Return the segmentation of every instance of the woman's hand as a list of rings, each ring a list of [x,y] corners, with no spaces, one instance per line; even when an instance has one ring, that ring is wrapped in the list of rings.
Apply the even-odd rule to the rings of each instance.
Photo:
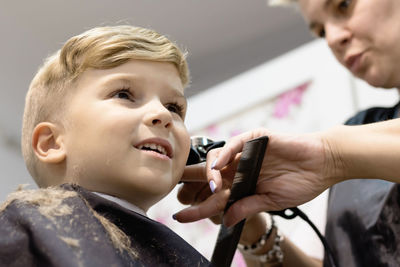
[[[343,163],[337,160],[332,160],[332,150],[329,143],[322,138],[318,133],[298,135],[287,135],[271,133],[265,129],[259,129],[231,138],[223,148],[212,150],[207,154],[207,161],[205,165],[195,166],[190,170],[186,170],[182,180],[200,179],[207,180],[211,188],[215,187],[215,193],[202,202],[181,211],[174,215],[179,222],[189,222],[221,214],[229,196],[229,189],[224,189],[223,183],[228,184],[232,182],[243,146],[248,141],[265,135],[269,137],[269,141],[258,180],[256,194],[242,199],[234,203],[224,215],[224,225],[230,226],[235,224],[244,218],[263,211],[276,211],[302,204],[316,197],[330,186],[336,183],[341,175],[335,170],[342,169],[337,166]],[[190,195],[192,189],[187,187],[181,195]]]
[[[179,189],[178,193],[178,197],[179,201],[183,204],[190,205],[197,205],[201,203],[213,195],[210,188],[206,182],[187,182]],[[242,232],[241,237],[239,242],[245,245],[249,245],[254,243],[265,233],[267,228],[266,221],[264,214],[259,213],[247,219],[244,225]],[[231,182],[228,180],[224,180],[222,185],[223,189],[219,191],[222,191],[224,195],[229,196],[229,189],[231,186]],[[222,220],[222,211],[221,213],[213,216],[209,218],[214,224],[221,224]],[[225,205],[226,201],[221,201],[222,205]],[[218,211],[223,209],[217,208]]]

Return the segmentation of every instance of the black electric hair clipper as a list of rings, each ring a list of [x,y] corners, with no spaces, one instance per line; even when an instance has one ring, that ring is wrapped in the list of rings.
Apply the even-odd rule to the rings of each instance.
[[[254,194],[261,166],[267,146],[268,140],[267,135],[259,138],[251,140],[245,143],[231,189],[231,193],[224,211],[225,213],[234,202],[244,197]],[[245,221],[245,219],[234,226],[228,228],[223,225],[221,225],[216,243],[211,260],[214,266],[219,267],[228,267],[230,266],[239,241],[240,237]]]
[[[211,150],[215,148],[223,147],[225,145],[225,141],[214,141],[206,137],[200,136],[193,136],[195,137],[191,137],[191,146],[190,151],[186,165],[191,165],[206,161],[207,153]]]

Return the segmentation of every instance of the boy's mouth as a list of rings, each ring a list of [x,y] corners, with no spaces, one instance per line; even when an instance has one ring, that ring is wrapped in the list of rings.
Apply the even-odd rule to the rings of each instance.
[[[143,150],[147,150],[154,151],[163,155],[167,155],[167,153],[164,147],[161,146],[156,144],[151,144],[147,143],[147,144],[140,145],[136,148]]]
[[[172,159],[172,148],[169,142],[163,139],[156,138],[152,138],[152,139],[143,140],[143,141],[136,145],[134,147],[140,150],[152,151],[168,157]]]

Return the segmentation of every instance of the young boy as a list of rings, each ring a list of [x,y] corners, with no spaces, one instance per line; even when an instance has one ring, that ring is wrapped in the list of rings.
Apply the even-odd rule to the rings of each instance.
[[[95,28],[68,40],[61,50],[47,60],[33,79],[26,97],[22,131],[22,151],[28,170],[40,188],[36,190],[20,190],[11,194],[5,203],[0,206],[0,266],[209,266],[210,262],[186,242],[167,227],[146,217],[146,211],[171,191],[181,178],[189,154],[190,140],[184,122],[186,107],[184,89],[189,79],[185,55],[168,39],[151,30],[129,26]],[[252,223],[243,236],[255,236],[261,227],[254,227]]]
[[[41,189],[16,191],[0,208],[0,266],[209,266],[209,262],[185,241],[166,227],[146,217],[144,212],[173,189],[180,179],[189,153],[190,139],[184,124],[186,109],[184,87],[188,82],[188,70],[184,54],[168,39],[151,30],[128,26],[95,28],[68,40],[61,50],[47,60],[34,78],[27,93],[22,132],[22,151],[28,170]]]

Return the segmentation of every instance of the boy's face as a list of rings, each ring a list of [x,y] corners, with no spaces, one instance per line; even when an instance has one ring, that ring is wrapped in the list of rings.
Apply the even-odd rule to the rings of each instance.
[[[132,60],[115,68],[99,70],[90,69],[84,72],[79,79],[69,99],[65,125],[64,140],[66,152],[66,174],[67,182],[74,182],[90,190],[110,194],[124,199],[145,210],[165,196],[177,183],[180,179],[189,153],[190,139],[184,123],[187,102],[184,96],[182,84],[177,70],[173,64],[141,60]]]

